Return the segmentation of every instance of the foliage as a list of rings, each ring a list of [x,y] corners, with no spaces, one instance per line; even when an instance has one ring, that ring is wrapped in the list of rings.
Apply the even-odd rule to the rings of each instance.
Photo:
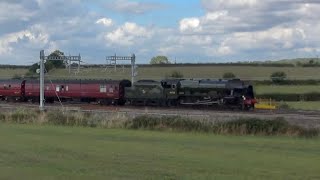
[[[314,137],[319,135],[319,131],[315,129],[306,129],[297,126],[291,125],[286,121],[282,118],[278,118],[271,120],[266,120],[255,118],[243,118],[236,120],[223,122],[213,123],[212,121],[200,120],[194,120],[186,118],[178,117],[160,117],[140,116],[135,118],[127,123],[126,127],[132,129],[164,130],[186,131],[205,132],[209,132],[217,134],[223,134],[246,135],[287,135],[309,137]]]
[[[153,57],[150,61],[150,64],[171,64],[171,63],[166,56],[155,56],[157,57]]]
[[[183,74],[179,71],[175,70],[171,73],[170,77],[177,78],[183,78]]]
[[[285,80],[287,76],[285,72],[279,71],[272,73],[270,77],[271,79],[274,83],[278,83],[283,81]]]
[[[223,74],[223,79],[231,79],[236,78],[235,74],[231,72],[227,72]]]
[[[55,68],[64,68],[65,66],[63,61],[46,61],[45,64],[45,68],[46,72],[51,72],[49,71]],[[36,63],[32,64],[29,68],[29,73],[25,75],[31,75],[36,74],[36,70],[39,69],[40,69],[40,67],[39,63]],[[64,54],[64,53],[58,50],[56,50],[50,54],[49,57],[52,56],[50,57],[63,56]]]
[[[311,137],[318,136],[319,131],[314,129],[307,129],[289,124],[288,122],[281,118],[271,119],[273,120],[267,120],[255,118],[241,118],[236,120],[216,122],[211,120],[192,119],[178,116],[163,116],[159,117],[153,116],[140,116],[130,119],[117,115],[117,117],[98,115],[94,113],[70,112],[53,111],[46,113],[39,113],[38,111],[22,110],[18,110],[10,114],[3,113],[0,117],[1,122],[24,124],[46,124],[64,126],[96,127],[111,128],[145,129],[152,130],[194,132],[201,132],[219,134],[251,135],[281,135]]]
[[[51,61],[51,64],[52,62],[54,68],[65,68],[64,62],[62,61]],[[64,56],[64,53],[59,50],[56,50],[50,54],[49,57],[55,57]]]
[[[281,93],[270,93],[260,94],[256,96],[259,98],[266,99],[270,99],[270,98],[277,101],[291,101],[289,102],[296,101],[320,101],[320,93],[316,92],[311,92],[309,93],[304,93],[300,94],[294,93],[285,93],[287,94]]]
[[[12,78],[13,79],[22,79],[22,76],[18,74],[14,74]]]
[[[299,80],[292,80],[286,79],[280,82],[276,83],[275,83],[271,80],[256,80],[251,82],[255,85],[275,85],[273,84],[280,85],[320,85],[320,80],[313,79]]]
[[[279,109],[285,110],[290,109],[290,107],[288,103],[284,102],[280,102],[278,106]]]

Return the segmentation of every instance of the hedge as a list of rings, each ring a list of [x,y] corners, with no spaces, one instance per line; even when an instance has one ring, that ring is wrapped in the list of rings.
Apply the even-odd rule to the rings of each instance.
[[[276,83],[271,80],[268,80],[252,81],[251,80],[252,84],[257,85],[320,85],[320,79],[309,79],[305,80],[283,80],[279,82]]]
[[[281,93],[275,93],[263,94],[257,95],[257,98],[267,99],[271,99],[270,98],[277,101],[320,101],[320,93],[316,92],[313,92],[309,93],[299,94],[289,93],[285,94]]]

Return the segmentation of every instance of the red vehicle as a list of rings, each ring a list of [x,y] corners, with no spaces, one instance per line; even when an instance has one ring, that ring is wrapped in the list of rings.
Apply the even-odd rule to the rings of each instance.
[[[124,94],[125,93],[124,89],[131,86],[131,82],[127,80],[118,80],[120,81],[112,80],[61,80],[57,81],[46,81],[44,88],[45,98],[46,102],[53,102],[59,98],[61,101],[74,100],[72,101],[78,100],[84,102],[97,102],[101,104],[109,104],[122,105],[125,103]],[[25,99],[34,101],[35,102],[39,102],[40,89],[39,85],[39,81],[30,80],[32,81],[26,81],[25,86]]]
[[[22,100],[23,96],[24,98],[25,81],[23,80],[0,80],[0,99],[2,100],[11,101],[15,101]]]

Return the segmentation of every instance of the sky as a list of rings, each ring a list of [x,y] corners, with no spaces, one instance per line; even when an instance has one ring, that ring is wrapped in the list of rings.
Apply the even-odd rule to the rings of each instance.
[[[153,56],[162,55],[167,56],[170,60],[179,63],[205,63],[247,61],[258,61],[284,59],[303,57],[318,57],[320,50],[320,0],[0,0],[0,64],[7,64],[28,65],[38,61],[41,48],[45,50],[46,55],[57,49],[62,51],[67,55],[81,55],[83,61],[88,64],[106,64],[105,57],[116,54],[129,57],[133,52],[136,56],[137,63],[148,63]]]

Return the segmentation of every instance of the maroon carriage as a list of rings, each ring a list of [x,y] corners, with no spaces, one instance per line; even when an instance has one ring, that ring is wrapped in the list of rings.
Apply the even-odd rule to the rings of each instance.
[[[11,79],[13,80],[0,80],[0,98],[1,100],[12,101],[19,101],[23,99],[24,95],[25,81],[23,80],[15,80]]]
[[[125,93],[124,88],[131,86],[131,82],[127,80],[60,80],[56,81],[46,81],[44,86],[45,98],[46,102],[52,102],[58,98],[63,101],[70,100],[78,100],[84,102],[97,102],[101,104],[109,104],[122,105],[125,103],[124,94]],[[35,101],[39,101],[39,97],[40,93],[39,88],[39,81],[27,81],[25,87],[25,94],[26,98]]]

